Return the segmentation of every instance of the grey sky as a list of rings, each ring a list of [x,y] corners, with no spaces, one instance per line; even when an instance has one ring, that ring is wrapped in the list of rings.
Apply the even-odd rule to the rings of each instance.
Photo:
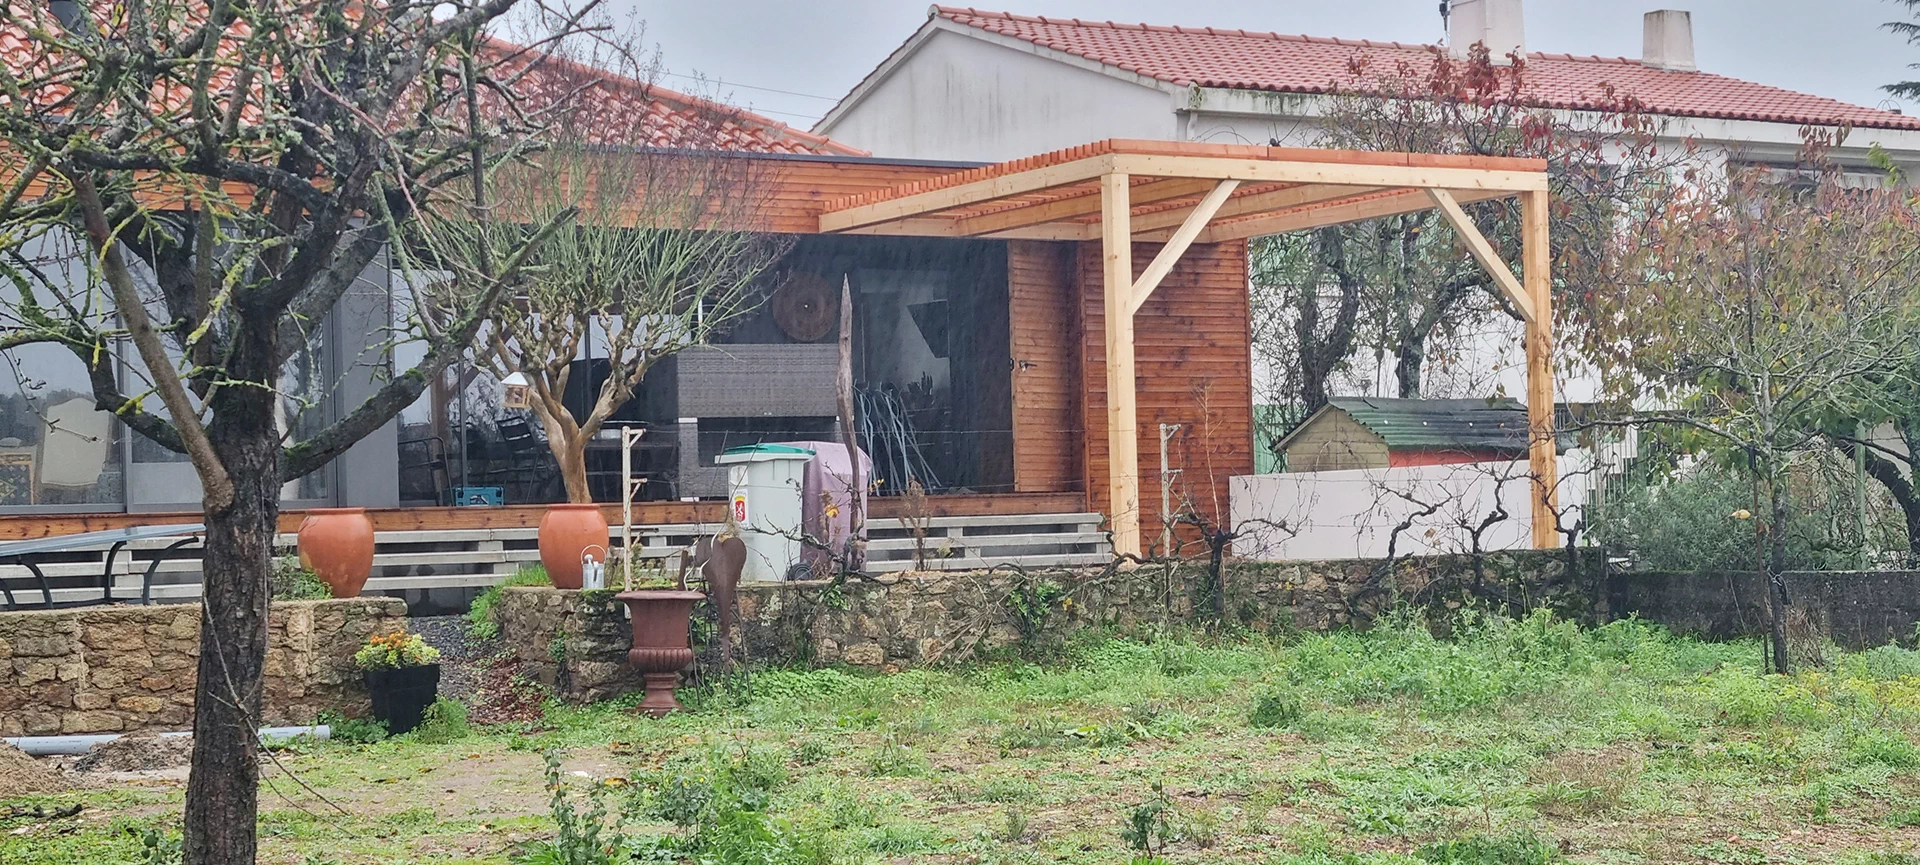
[[[1894,107],[1879,85],[1920,76],[1904,66],[1920,60],[1920,46],[1909,46],[1877,25],[1902,15],[1902,7],[1880,0],[1526,0],[1528,50],[1638,57],[1641,45],[1641,14],[1657,8],[1682,8],[1693,12],[1698,60],[1702,70],[1872,106]],[[647,41],[658,44],[668,71],[676,75],[698,74],[720,83],[702,89],[805,129],[924,22],[929,4],[912,0],[614,0],[647,20]],[[996,11],[1117,21],[1223,27],[1368,39],[1433,42],[1442,34],[1436,0],[965,0]],[[668,87],[689,88],[689,79],[669,76],[660,82]],[[808,98],[749,88],[768,88],[828,98]]]

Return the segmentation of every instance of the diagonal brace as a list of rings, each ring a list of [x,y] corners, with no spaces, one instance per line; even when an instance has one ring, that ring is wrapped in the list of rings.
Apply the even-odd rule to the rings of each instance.
[[[1127,308],[1129,314],[1136,313],[1239,185],[1240,180],[1226,179],[1221,181],[1199,202],[1133,285]]]
[[[1463,210],[1453,195],[1446,189],[1434,187],[1426,189],[1427,194],[1467,246],[1472,255],[1497,284],[1513,306],[1528,323],[1534,322],[1537,316],[1537,303],[1523,287],[1510,268]]]

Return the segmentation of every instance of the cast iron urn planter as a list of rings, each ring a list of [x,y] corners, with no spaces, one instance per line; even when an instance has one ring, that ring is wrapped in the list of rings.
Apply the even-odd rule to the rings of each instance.
[[[411,731],[420,724],[425,710],[436,700],[441,665],[435,664],[364,670],[365,684],[371,700],[373,718],[386,723],[390,735],[400,735]]]
[[[701,592],[681,589],[627,590],[616,595],[616,599],[626,604],[630,610],[633,641],[628,657],[630,663],[641,672],[646,688],[646,698],[635,710],[658,717],[682,709],[674,694],[680,679],[680,672],[692,664],[695,657],[689,645],[689,620],[692,607],[706,596]]]

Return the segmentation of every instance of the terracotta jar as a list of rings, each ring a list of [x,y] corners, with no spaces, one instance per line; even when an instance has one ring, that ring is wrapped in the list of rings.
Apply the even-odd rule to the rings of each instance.
[[[375,553],[375,531],[363,508],[320,508],[307,511],[297,535],[297,550],[302,566],[312,571],[329,586],[334,598],[352,598],[360,595],[369,577]]]
[[[598,504],[550,504],[541,522],[538,535],[538,546],[542,563],[553,586],[564,589],[579,589],[582,585],[582,554],[591,548],[596,559],[605,563],[610,539],[609,527]]]
[[[634,710],[658,717],[681,709],[674,693],[680,679],[680,672],[693,663],[694,654],[689,644],[689,620],[692,607],[706,596],[702,593],[688,590],[664,589],[627,591],[614,596],[630,608],[633,645],[628,654],[629,661],[642,675],[646,688],[645,700]]]

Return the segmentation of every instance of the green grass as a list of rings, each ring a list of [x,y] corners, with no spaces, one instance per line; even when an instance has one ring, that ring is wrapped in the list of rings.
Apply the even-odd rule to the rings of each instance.
[[[509,576],[498,585],[490,586],[476,596],[465,616],[469,632],[474,638],[489,639],[499,634],[499,625],[493,614],[493,609],[500,601],[505,587],[550,585],[550,580],[543,565],[535,563],[523,563],[513,575]]]
[[[626,712],[638,697],[590,707],[551,707],[541,723],[485,728],[437,746],[410,735],[367,744],[305,744],[282,759],[344,816],[269,768],[262,798],[263,863],[507,862],[533,855],[555,834],[540,754],[566,752],[563,781],[579,791],[594,783],[636,861],[1095,863],[1146,861],[1126,832],[1139,808],[1164,796],[1149,845],[1162,861],[1303,865],[1745,862],[1920,863],[1920,655],[1896,647],[1840,656],[1832,669],[1762,676],[1757,643],[1703,644],[1633,621],[1587,631],[1542,615],[1520,620],[1471,615],[1445,640],[1405,617],[1360,634],[1304,635],[1286,642],[1177,636],[1144,642],[1083,635],[1046,664],[1014,662],[874,675],[837,670],[763,670],[681,694],[693,711],[655,721]],[[131,828],[172,829],[182,793],[177,785],[43,799],[91,806],[65,824],[0,821],[0,863],[136,861]]]

